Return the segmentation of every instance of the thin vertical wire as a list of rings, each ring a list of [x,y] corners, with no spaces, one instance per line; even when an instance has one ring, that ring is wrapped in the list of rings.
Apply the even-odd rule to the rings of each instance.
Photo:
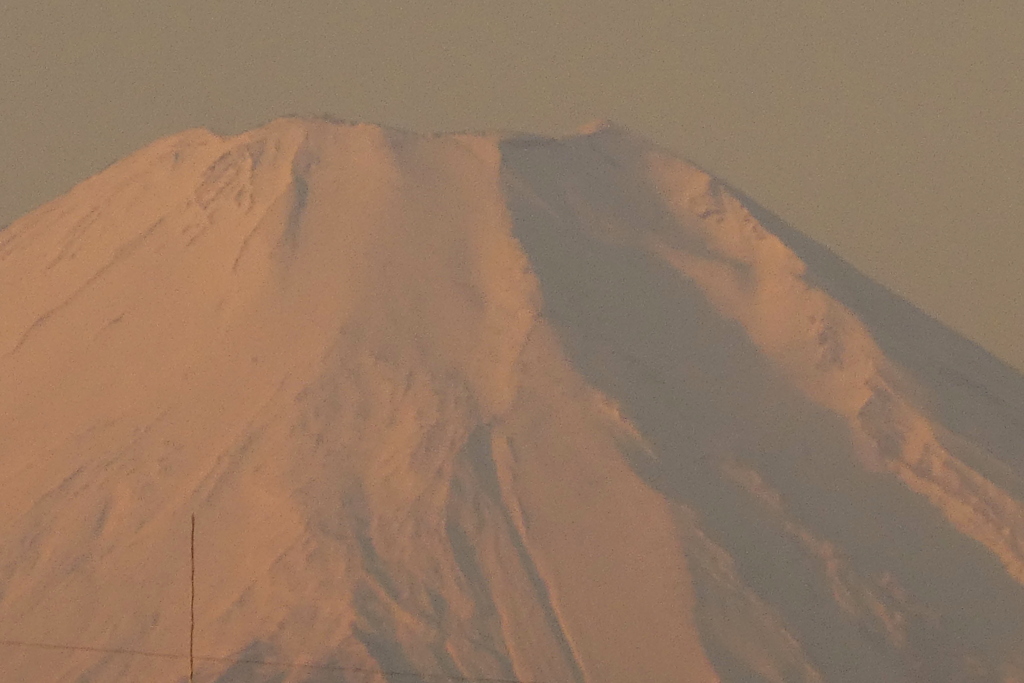
[[[191,557],[191,572],[190,615],[189,656],[189,682],[193,683],[194,679],[194,643],[195,621],[195,517],[194,512],[191,517],[191,539],[190,543]]]

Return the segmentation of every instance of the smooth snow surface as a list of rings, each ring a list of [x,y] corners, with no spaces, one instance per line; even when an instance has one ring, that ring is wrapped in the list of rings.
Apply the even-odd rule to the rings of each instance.
[[[926,317],[705,173],[604,121],[563,139],[507,135],[416,135],[370,126],[286,118],[233,139],[193,130],[155,143],[0,231],[0,683],[187,680],[190,514],[196,513],[196,679],[204,683],[502,679],[537,683],[1024,682],[1024,378]],[[174,657],[16,646],[11,641],[161,653]]]

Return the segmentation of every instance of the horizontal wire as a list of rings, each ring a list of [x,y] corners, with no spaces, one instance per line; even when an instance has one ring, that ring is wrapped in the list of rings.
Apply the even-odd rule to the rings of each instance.
[[[471,677],[449,674],[423,674],[356,667],[295,662],[272,661],[226,657],[196,655],[195,659],[200,661],[219,662],[283,668],[296,668],[382,675],[386,676],[414,678],[421,680],[455,681],[463,683],[529,683],[518,679],[482,677]],[[141,656],[168,659],[188,660],[188,655],[124,649],[63,645],[47,643],[9,640],[0,640],[0,646],[10,646],[65,651],[77,651],[106,654]]]
[[[152,657],[170,659],[181,659],[183,655],[124,649],[118,649],[82,646],[76,646],[52,644],[47,643],[7,640],[0,640],[0,645],[5,646],[12,646],[56,650],[64,650],[111,654],[130,655]]]

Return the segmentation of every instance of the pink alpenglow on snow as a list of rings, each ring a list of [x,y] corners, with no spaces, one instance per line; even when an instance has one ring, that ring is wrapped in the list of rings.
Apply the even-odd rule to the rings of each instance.
[[[719,180],[613,124],[601,121],[563,139],[523,135],[425,135],[311,119],[282,119],[234,138],[195,129],[154,143],[0,231],[0,683],[140,681],[182,683],[188,676],[191,514],[195,513],[195,680],[203,683],[491,680],[543,683],[1024,682],[1024,378],[874,283]]]

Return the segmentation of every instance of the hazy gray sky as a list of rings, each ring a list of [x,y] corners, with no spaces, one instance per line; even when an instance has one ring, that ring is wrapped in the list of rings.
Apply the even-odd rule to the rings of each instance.
[[[234,133],[287,113],[325,113],[419,130],[519,129],[542,133],[567,132],[594,118],[610,118],[688,157],[749,194],[877,279],[1024,370],[1024,4],[1019,0],[862,0],[856,3],[821,0],[757,0],[586,2],[575,0],[267,1],[3,0],[0,9],[0,226],[157,137],[197,125]]]

